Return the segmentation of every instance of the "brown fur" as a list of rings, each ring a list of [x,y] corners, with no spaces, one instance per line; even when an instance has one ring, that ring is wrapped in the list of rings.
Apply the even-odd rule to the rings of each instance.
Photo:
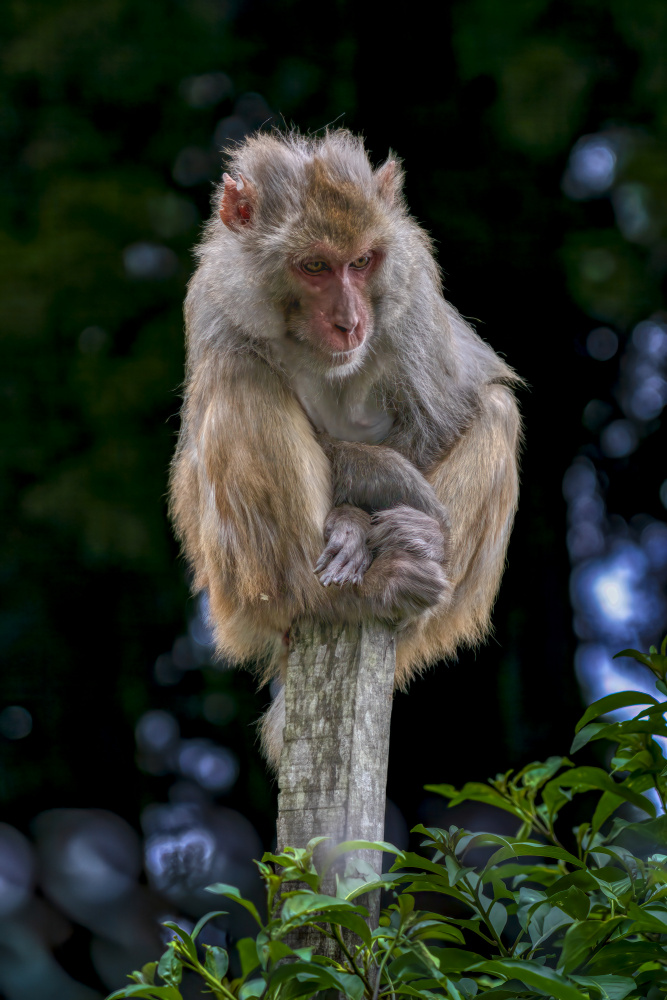
[[[341,129],[318,139],[276,134],[252,137],[234,153],[229,172],[244,177],[243,195],[253,209],[249,225],[223,224],[216,209],[199,252],[200,262],[187,298],[188,369],[182,428],[171,479],[171,515],[194,574],[194,588],[208,590],[218,651],[238,661],[258,661],[270,677],[285,662],[283,637],[296,617],[310,614],[333,622],[377,616],[398,626],[397,684],[403,687],[417,670],[485,637],[503,566],[517,500],[518,413],[509,385],[519,380],[443,298],[428,239],[407,213],[400,193],[401,171],[393,159],[374,173],[360,141]],[[317,355],[290,334],[290,309],[300,310],[290,267],[316,243],[352,260],[364,243],[381,254],[381,262],[367,283],[373,327],[360,361],[334,378]],[[297,392],[305,377],[327,420],[326,392],[340,408],[368,399],[395,421],[380,445],[331,437],[308,418]],[[268,724],[268,754],[276,760],[282,733],[278,703]]]

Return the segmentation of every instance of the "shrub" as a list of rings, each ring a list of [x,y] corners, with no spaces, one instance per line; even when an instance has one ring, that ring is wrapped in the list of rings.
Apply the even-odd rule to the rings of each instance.
[[[660,740],[667,738],[667,702],[638,691],[625,691],[602,698],[587,709],[577,726],[571,753],[593,740],[609,740],[617,745],[609,769],[576,765],[559,756],[457,790],[450,785],[428,786],[455,804],[470,800],[495,806],[513,815],[519,826],[515,837],[459,829],[414,828],[423,836],[422,853],[401,851],[391,845],[354,842],[335,848],[325,865],[347,849],[370,845],[392,853],[396,859],[389,873],[378,878],[340,877],[335,897],[320,893],[322,874],[317,872],[312,856],[322,837],[302,849],[286,848],[282,854],[267,854],[257,865],[266,890],[266,918],[231,885],[210,885],[210,892],[236,900],[250,912],[258,924],[257,936],[236,943],[239,976],[229,978],[229,955],[223,948],[197,945],[201,929],[216,913],[203,917],[190,934],[171,922],[165,925],[175,934],[162,958],[129,976],[133,983],[108,999],[134,997],[182,1000],[180,988],[184,969],[198,976],[206,993],[225,1000],[259,997],[286,1000],[332,990],[352,1000],[372,1000],[400,996],[461,1000],[553,997],[559,1000],[653,1000],[667,992],[667,855],[658,852],[667,849],[667,770]],[[560,809],[581,793],[596,793],[591,818],[562,839],[556,828]],[[659,652],[622,651],[651,668],[659,695],[667,696],[667,637]],[[358,900],[364,893],[382,887],[395,900],[382,913],[379,927],[371,931],[363,918],[368,913]],[[441,894],[455,901],[447,914],[416,909],[415,893]],[[311,927],[323,949],[293,947],[295,930]],[[604,721],[608,712],[646,705],[628,721]],[[467,863],[477,847],[491,853],[484,864]],[[337,940],[340,958],[327,957],[326,938]],[[615,815],[621,806],[630,806],[631,818]],[[294,880],[305,886],[294,890]]]

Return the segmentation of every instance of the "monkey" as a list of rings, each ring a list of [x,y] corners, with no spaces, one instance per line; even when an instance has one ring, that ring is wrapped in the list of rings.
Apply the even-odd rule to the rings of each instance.
[[[377,619],[394,627],[397,641],[396,686],[401,688],[426,665],[454,656],[459,646],[475,646],[487,635],[517,504],[520,420],[513,390],[522,381],[446,300],[430,237],[409,213],[403,193],[404,171],[394,154],[374,169],[362,139],[343,128],[312,137],[296,132],[257,132],[228,153],[228,169],[214,194],[214,211],[196,251],[198,265],[188,287],[185,306],[187,357],[182,423],[170,479],[170,512],[198,591],[207,589],[216,648],[227,659],[261,664],[265,679],[284,673],[286,636],[296,618],[309,616],[333,623]],[[279,697],[265,718],[263,740],[269,761],[278,763],[285,709]]]

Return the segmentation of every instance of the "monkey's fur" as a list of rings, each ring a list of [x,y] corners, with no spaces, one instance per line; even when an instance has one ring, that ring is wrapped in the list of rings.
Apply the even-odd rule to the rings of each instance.
[[[230,659],[261,662],[268,677],[283,669],[286,633],[296,617],[308,615],[334,622],[377,617],[397,625],[397,685],[403,686],[417,670],[485,637],[502,570],[517,500],[518,413],[510,387],[518,378],[443,297],[429,238],[408,213],[401,194],[401,170],[393,159],[374,172],[360,139],[341,129],[317,138],[275,133],[255,135],[232,153],[228,183],[235,198],[253,202],[251,225],[245,211],[234,226],[214,213],[198,251],[199,266],[189,286],[186,304],[188,359],[182,427],[171,479],[171,513],[199,590],[207,587],[218,652]],[[334,371],[308,343],[309,321],[289,269],[322,244],[352,258],[362,244],[374,247],[380,262],[364,286],[369,317],[366,349]],[[276,762],[282,740],[281,703],[268,715],[263,738],[269,758]],[[310,399],[324,416],[316,427],[305,411]],[[355,424],[352,416],[360,406],[367,423]]]

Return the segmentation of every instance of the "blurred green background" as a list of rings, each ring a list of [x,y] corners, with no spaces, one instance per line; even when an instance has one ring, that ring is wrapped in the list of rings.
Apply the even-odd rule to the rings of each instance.
[[[259,756],[254,723],[269,700],[248,675],[213,666],[200,607],[189,590],[165,514],[166,475],[177,432],[183,359],[181,306],[196,240],[222,166],[221,148],[257,128],[284,123],[315,131],[333,122],[363,133],[376,163],[392,148],[406,163],[408,204],[435,238],[449,298],[529,383],[521,398],[526,427],[522,501],[490,643],[427,675],[395,700],[387,838],[404,841],[414,822],[441,822],[443,806],[422,792],[423,783],[481,778],[532,758],[566,751],[581,699],[623,684],[608,657],[620,647],[657,640],[665,626],[667,463],[661,413],[667,401],[664,284],[667,259],[667,7],[663,0],[471,0],[391,12],[376,5],[249,0],[74,0],[8,0],[0,12],[3,75],[0,95],[2,356],[0,379],[2,537],[0,629],[0,995],[10,1000],[91,1000],[122,984],[125,973],[154,955],[159,917],[194,917],[209,908],[200,887],[219,877],[252,890],[251,858],[272,844],[276,789]],[[210,934],[243,933],[242,917],[234,913]]]

